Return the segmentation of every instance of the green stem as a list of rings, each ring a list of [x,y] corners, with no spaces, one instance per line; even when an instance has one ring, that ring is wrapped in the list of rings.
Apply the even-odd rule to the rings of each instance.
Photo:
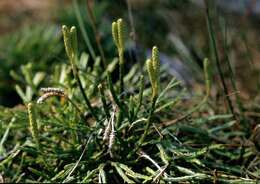
[[[123,79],[124,75],[124,61],[123,50],[120,49],[119,52],[119,73],[120,87],[119,92],[120,90],[120,94],[121,96],[124,91],[124,83]]]
[[[136,110],[134,116],[134,120],[136,118],[142,104],[143,97],[144,85],[144,77],[145,76],[141,75],[140,80],[139,86],[140,84],[139,89],[139,94],[138,101],[139,103]]]
[[[154,97],[152,101],[152,104],[148,119],[146,125],[144,133],[139,141],[138,145],[139,144],[141,146],[145,139],[148,133],[151,123],[151,119],[155,109],[155,105],[156,103],[157,97]]]
[[[133,151],[128,154],[127,158],[130,158],[133,154],[137,152],[140,147],[143,143],[147,135],[148,135],[149,129],[151,125],[151,121],[153,114],[155,110],[156,100],[157,102],[157,96],[155,96],[154,98],[153,96],[151,108],[149,114],[148,119],[147,119],[145,128],[144,133],[137,144],[137,145],[134,149]]]
[[[85,92],[80,79],[79,76],[77,69],[74,63],[75,63],[75,57],[71,57],[73,58],[70,58],[73,72],[73,74],[76,79],[78,85],[85,101],[92,115],[96,120],[97,122],[98,120],[98,118],[95,112],[94,111],[94,110]]]
[[[102,103],[104,111],[106,115],[107,120],[111,119],[110,118],[109,108],[106,102],[104,91],[102,84],[101,83],[98,87]]]
[[[114,101],[122,112],[124,112],[127,116],[127,111],[125,109],[123,105],[117,97],[115,92],[111,78],[111,74],[109,72],[107,76],[108,85]]]
[[[79,115],[83,118],[82,119],[86,120],[86,119],[83,112],[76,104],[77,103],[72,102],[74,101],[72,100],[67,96],[64,97],[77,109],[77,111],[81,114]]]
[[[29,125],[33,140],[36,145],[37,148],[40,152],[41,150],[39,139],[39,134],[37,122],[35,118],[33,103],[29,103],[27,106],[28,113],[29,119]]]
[[[238,89],[236,85],[235,79],[235,75],[232,69],[232,68],[228,54],[227,41],[227,27],[225,23],[224,28],[224,52],[226,63],[227,61],[228,68],[230,75],[230,80],[233,88],[235,92],[236,101],[240,112],[243,116],[243,106],[241,102],[240,95],[238,93]]]

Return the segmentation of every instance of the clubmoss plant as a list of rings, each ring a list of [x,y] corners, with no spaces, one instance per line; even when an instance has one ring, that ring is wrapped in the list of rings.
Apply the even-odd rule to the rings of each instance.
[[[115,22],[112,23],[112,33],[113,39],[118,51],[119,57],[119,71],[120,89],[120,94],[122,94],[124,90],[124,83],[123,79],[124,75],[124,54],[125,46],[124,48],[125,36],[125,31],[126,29],[124,24],[123,19],[120,18]]]
[[[39,142],[39,136],[38,127],[35,117],[33,103],[28,103],[27,107],[29,119],[29,126],[30,130],[33,140],[35,143],[38,149],[40,149]]]
[[[64,76],[73,70],[74,80],[69,77],[60,81],[59,76],[52,78],[52,85],[62,86],[66,91],[61,88],[44,88],[40,90],[43,94],[37,102],[45,102],[49,97],[56,96],[60,97],[64,100],[70,101],[73,105],[52,106],[55,104],[47,103],[37,108],[37,118],[43,123],[41,129],[37,129],[34,112],[33,103],[28,105],[30,132],[28,132],[27,112],[22,109],[15,110],[15,115],[12,110],[0,108],[0,123],[5,122],[0,127],[0,131],[3,135],[0,142],[0,176],[3,172],[7,182],[37,183],[41,182],[62,183],[68,182],[79,183],[105,183],[109,180],[113,183],[165,183],[169,182],[178,183],[184,182],[197,183],[254,183],[258,178],[259,152],[255,149],[259,142],[259,126],[257,126],[252,136],[252,140],[256,145],[248,145],[234,144],[233,138],[245,141],[245,134],[241,131],[231,131],[235,121],[230,121],[233,114],[214,114],[214,107],[202,108],[208,102],[210,95],[210,76],[208,59],[204,60],[205,94],[199,103],[194,106],[186,105],[187,99],[183,105],[181,100],[185,93],[179,90],[180,82],[175,79],[168,81],[168,77],[163,80],[159,78],[160,67],[159,52],[157,47],[153,47],[152,56],[148,59],[146,64],[148,75],[141,76],[141,71],[135,69],[137,65],[133,66],[128,74],[124,78],[125,85],[129,90],[123,99],[117,87],[117,83],[112,83],[110,74],[113,67],[109,66],[103,72],[100,66],[101,60],[95,57],[92,69],[87,67],[86,59],[77,60],[77,48],[76,29],[69,29],[65,27],[64,31],[65,48],[71,63],[54,70]],[[87,86],[84,90],[89,96],[95,109],[95,114],[100,121],[93,126],[86,125],[85,121],[80,121],[74,106],[80,111],[84,104],[84,94],[81,95],[83,88],[77,89],[73,86],[75,79],[79,85]],[[39,143],[42,147],[42,151],[36,152],[34,144],[27,140],[28,133],[32,135],[34,143]],[[92,122],[91,108],[88,108],[85,117],[87,121]],[[185,117],[190,116],[192,112],[193,121],[186,121]],[[175,124],[179,114],[181,123]],[[226,164],[226,160],[230,160],[231,165]],[[150,82],[152,87],[144,85]],[[119,37],[117,30],[114,37]],[[246,169],[240,170],[242,160],[242,166]],[[16,132],[19,132],[19,136],[15,136]],[[117,22],[114,26],[118,29]],[[120,44],[118,38],[116,44]],[[107,84],[105,81],[107,75]]]
[[[160,68],[159,51],[157,47],[155,45],[152,50],[152,57],[151,59],[147,59],[146,63],[147,71],[149,76],[150,82],[152,86],[152,93],[151,106],[148,118],[147,119],[145,128],[144,132],[141,137],[137,145],[133,151],[127,156],[130,157],[139,149],[139,148],[143,143],[148,133],[149,129],[151,125],[151,119],[155,110],[156,101],[158,97],[159,89],[159,76]]]
[[[147,59],[146,63],[151,85],[152,85],[152,101],[157,98],[158,94],[159,78],[159,70],[160,68],[159,53],[158,49],[155,45],[152,50],[152,57],[151,59]]]
[[[77,55],[77,38],[76,27],[72,26],[70,30],[66,27],[64,24],[62,28],[64,41],[66,52],[69,58],[71,66],[72,66],[73,74],[76,79],[81,92],[88,107],[93,117],[98,121],[98,118],[85,92],[80,79],[76,65]]]

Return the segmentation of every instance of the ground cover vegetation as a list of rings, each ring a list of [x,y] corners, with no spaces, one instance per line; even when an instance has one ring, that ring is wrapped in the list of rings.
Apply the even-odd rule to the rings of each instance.
[[[229,56],[226,40],[226,27],[221,23],[225,62],[221,62],[213,9],[210,4],[206,4],[205,14],[211,54],[203,60],[199,75],[201,88],[192,95],[182,82],[167,73],[167,67],[162,65],[160,43],[150,48],[151,54],[140,63],[133,64],[129,67],[129,59],[125,54],[129,37],[126,20],[121,18],[115,19],[109,26],[110,34],[108,39],[110,44],[102,44],[93,12],[89,8],[89,29],[93,31],[93,37],[86,29],[77,1],[72,1],[76,15],[76,26],[70,24],[59,26],[58,31],[48,31],[41,29],[43,36],[34,38],[24,36],[24,41],[18,42],[31,48],[27,41],[33,39],[35,47],[39,49],[39,53],[34,52],[34,57],[28,54],[33,51],[21,50],[10,50],[8,58],[21,56],[14,54],[26,52],[30,58],[37,58],[45,52],[43,66],[37,65],[33,62],[26,63],[17,70],[12,70],[11,75],[17,82],[14,88],[24,104],[13,108],[0,107],[0,182],[42,182],[127,183],[236,183],[258,183],[260,172],[260,159],[259,155],[260,147],[260,127],[257,123],[259,106],[255,102],[250,106],[245,105],[242,98],[238,92],[238,86]],[[54,64],[50,62],[57,57],[67,58]],[[225,65],[229,74],[227,78],[222,65]],[[44,71],[45,65],[50,65],[51,69]],[[221,93],[222,97],[216,97],[216,93]],[[223,99],[219,105],[217,98]],[[11,44],[10,48],[19,48]],[[235,91],[232,96],[230,90]]]

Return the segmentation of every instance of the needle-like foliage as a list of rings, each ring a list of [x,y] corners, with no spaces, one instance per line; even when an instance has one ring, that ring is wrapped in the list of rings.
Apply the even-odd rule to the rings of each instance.
[[[165,72],[161,66],[158,47],[152,47],[152,57],[147,59],[145,67],[147,71],[145,75],[134,65],[127,74],[120,70],[119,82],[112,82],[111,75],[118,63],[122,68],[124,63],[123,53],[125,49],[124,25],[122,18],[112,23],[112,36],[119,53],[119,62],[117,58],[103,70],[99,67],[101,62],[99,57],[95,58],[92,69],[88,67],[88,54],[78,52],[76,27],[62,26],[65,49],[70,62],[59,66],[55,69],[55,73],[49,74],[53,87],[42,88],[37,94],[39,104],[35,104],[32,99],[27,108],[21,107],[10,109],[0,108],[0,176],[6,182],[31,182],[35,183],[44,182],[54,183],[59,182],[100,183],[151,183],[155,182],[170,183],[256,183],[259,178],[259,125],[255,129],[251,137],[243,144],[231,141],[233,136],[240,140],[245,140],[245,133],[241,131],[233,131],[236,123],[233,118],[233,114],[218,114],[213,112],[211,97],[211,76],[208,68],[212,66],[206,58],[204,62],[205,90],[202,96],[190,98],[179,81],[168,77],[160,78]],[[33,73],[30,73],[26,85],[32,89],[38,90],[33,81]],[[122,97],[123,92],[127,93]]]

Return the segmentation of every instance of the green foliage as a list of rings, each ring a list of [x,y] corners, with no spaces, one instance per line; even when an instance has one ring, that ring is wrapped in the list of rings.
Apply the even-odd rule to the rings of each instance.
[[[197,116],[193,114],[201,110],[202,105],[208,105],[210,77],[208,73],[208,63],[205,59],[205,82],[207,86],[207,93],[200,104],[191,110],[182,109],[187,112],[185,118],[179,119],[179,124],[171,123],[171,119],[176,118],[176,113],[170,113],[173,108],[182,108],[181,97],[186,93],[177,88],[181,83],[174,79],[161,81],[162,92],[153,86],[159,84],[159,77],[164,71],[159,69],[159,56],[158,49],[154,46],[152,57],[148,63],[149,76],[152,88],[143,87],[149,77],[142,77],[141,72],[134,66],[124,77],[125,87],[124,92],[133,91],[137,92],[126,95],[123,100],[117,83],[112,83],[110,73],[114,70],[118,60],[108,65],[107,69],[101,71],[100,64],[101,60],[97,57],[93,68],[88,67],[88,57],[87,53],[81,53],[78,60],[75,26],[69,30],[65,25],[63,29],[65,48],[71,64],[56,65],[54,73],[50,75],[51,84],[62,88],[42,88],[43,94],[37,102],[42,102],[43,95],[59,96],[34,105],[28,103],[29,123],[26,108],[16,109],[4,109],[0,111],[0,117],[2,124],[0,131],[1,138],[0,151],[2,156],[0,163],[1,174],[6,182],[98,182],[103,183],[108,181],[133,183],[134,182],[181,182],[185,181],[196,182],[224,182],[228,183],[237,182],[255,183],[253,179],[246,178],[240,164],[230,166],[225,162],[228,160],[233,163],[240,163],[241,153],[245,152],[248,154],[242,154],[242,159],[248,161],[257,154],[254,147],[243,147],[239,146],[231,147],[227,144],[223,144],[232,136],[243,136],[243,132],[225,132],[232,129],[234,123],[231,119],[232,115],[225,115]],[[39,83],[34,83],[37,74],[28,73],[29,69],[24,67],[24,79],[33,91]],[[248,168],[248,172],[254,176],[258,171],[253,168]],[[81,102],[85,99],[84,92],[89,103],[87,107]],[[188,115],[192,117],[192,122],[187,122]],[[151,106],[145,105],[151,101],[151,94],[153,97]],[[214,173],[217,169],[218,178]],[[28,124],[32,132],[28,131]],[[63,100],[67,99],[71,104]],[[206,109],[205,113],[209,114]]]
[[[86,8],[85,1],[79,1],[72,6],[61,8],[57,15],[59,15],[54,22],[47,24],[40,25],[36,23],[28,27],[20,28],[16,31],[5,35],[0,38],[0,63],[1,61],[0,76],[1,80],[0,85],[0,104],[7,106],[12,106],[16,105],[20,102],[16,94],[20,96],[24,103],[28,102],[34,98],[37,94],[38,86],[40,84],[25,86],[27,83],[24,73],[19,66],[25,65],[26,69],[29,64],[30,66],[30,74],[39,72],[35,78],[45,76],[40,83],[43,85],[49,83],[49,77],[44,73],[49,73],[54,72],[55,65],[64,61],[65,56],[62,42],[61,41],[62,37],[59,24],[76,25],[81,31],[77,34],[80,40],[86,36],[90,39],[90,44],[93,48],[93,52],[95,52],[96,48],[90,22],[86,12]],[[93,10],[98,28],[102,31],[103,35],[102,42],[105,48],[106,56],[110,59],[114,52],[113,48],[112,39],[110,36],[110,31],[108,24],[100,24],[100,20],[107,5],[107,3],[98,3]],[[79,52],[89,50],[83,41],[78,44]]]
[[[100,66],[101,61],[99,57],[95,58],[93,67],[88,66],[89,55],[78,50],[76,28],[63,26],[63,36],[69,63],[55,66],[54,73],[49,73],[50,85],[56,88],[45,88],[41,90],[44,94],[34,104],[34,98],[30,94],[32,100],[27,109],[23,106],[15,109],[0,109],[0,119],[1,123],[0,132],[1,139],[0,146],[0,173],[6,182],[84,182],[89,183],[98,182],[103,183],[107,182],[120,183],[160,182],[165,183],[171,182],[212,183],[255,183],[260,171],[256,166],[259,161],[259,154],[256,147],[252,144],[246,145],[235,144],[228,142],[233,137],[243,139],[245,135],[243,131],[234,130],[234,123],[232,114],[214,114],[210,102],[210,78],[208,60],[204,62],[206,93],[201,100],[189,99],[190,103],[188,107],[184,105],[182,97],[188,96],[178,80],[166,78],[160,81],[161,90],[159,90],[159,78],[164,72],[159,66],[159,55],[157,47],[153,48],[152,58],[147,61],[149,75],[142,76],[140,65],[133,66],[130,71],[122,76],[125,88],[121,88],[121,79],[113,84],[111,74],[120,60],[116,59],[103,70]],[[36,73],[28,68],[22,69],[27,86],[38,95],[38,88],[39,82],[34,83]],[[48,98],[43,96],[48,94],[54,98]],[[150,79],[151,88],[146,86]],[[26,100],[30,99],[22,92]],[[67,99],[71,103],[65,103]],[[122,93],[126,94],[122,98]],[[180,114],[184,114],[179,119]],[[31,127],[30,132],[27,127]],[[120,45],[119,40],[116,44]]]
[[[44,73],[38,73],[36,79],[32,79],[29,75],[31,75],[33,71],[45,70],[49,70],[48,66],[52,65],[53,60],[57,58],[61,52],[63,46],[60,41],[61,35],[58,30],[58,27],[53,25],[46,26],[44,25],[36,25],[31,28],[25,28],[20,31],[5,36],[1,38],[0,43],[0,60],[1,64],[0,73],[0,78],[2,79],[0,85],[0,92],[1,96],[5,97],[7,94],[12,92],[15,81],[20,83],[16,85],[24,84],[32,80],[29,84],[33,86],[32,82],[38,83],[37,78],[42,78]],[[9,99],[8,101],[4,98],[0,98],[0,103],[6,105],[12,105],[13,101]],[[31,100],[31,98],[28,89],[26,89],[26,101]],[[21,95],[22,87],[15,87],[21,92],[19,92]],[[25,79],[21,79],[20,75],[21,76],[25,76]],[[25,65],[20,69],[19,71],[21,65]],[[33,63],[38,63],[36,64],[31,64]],[[30,64],[26,64],[30,62]],[[11,74],[9,73],[11,70]]]
[[[19,96],[20,96],[24,103],[25,104],[29,102],[34,98],[32,97],[38,93],[38,91],[37,90],[40,84],[42,83],[46,76],[46,73],[44,72],[36,72],[34,76],[32,76],[33,71],[32,66],[34,65],[30,62],[25,65],[22,65],[21,68],[22,76],[21,76],[13,70],[10,73],[10,74],[13,78],[14,79],[22,83],[26,83],[27,85],[25,88],[25,90],[22,89],[21,85],[17,84],[15,85],[15,89]]]

